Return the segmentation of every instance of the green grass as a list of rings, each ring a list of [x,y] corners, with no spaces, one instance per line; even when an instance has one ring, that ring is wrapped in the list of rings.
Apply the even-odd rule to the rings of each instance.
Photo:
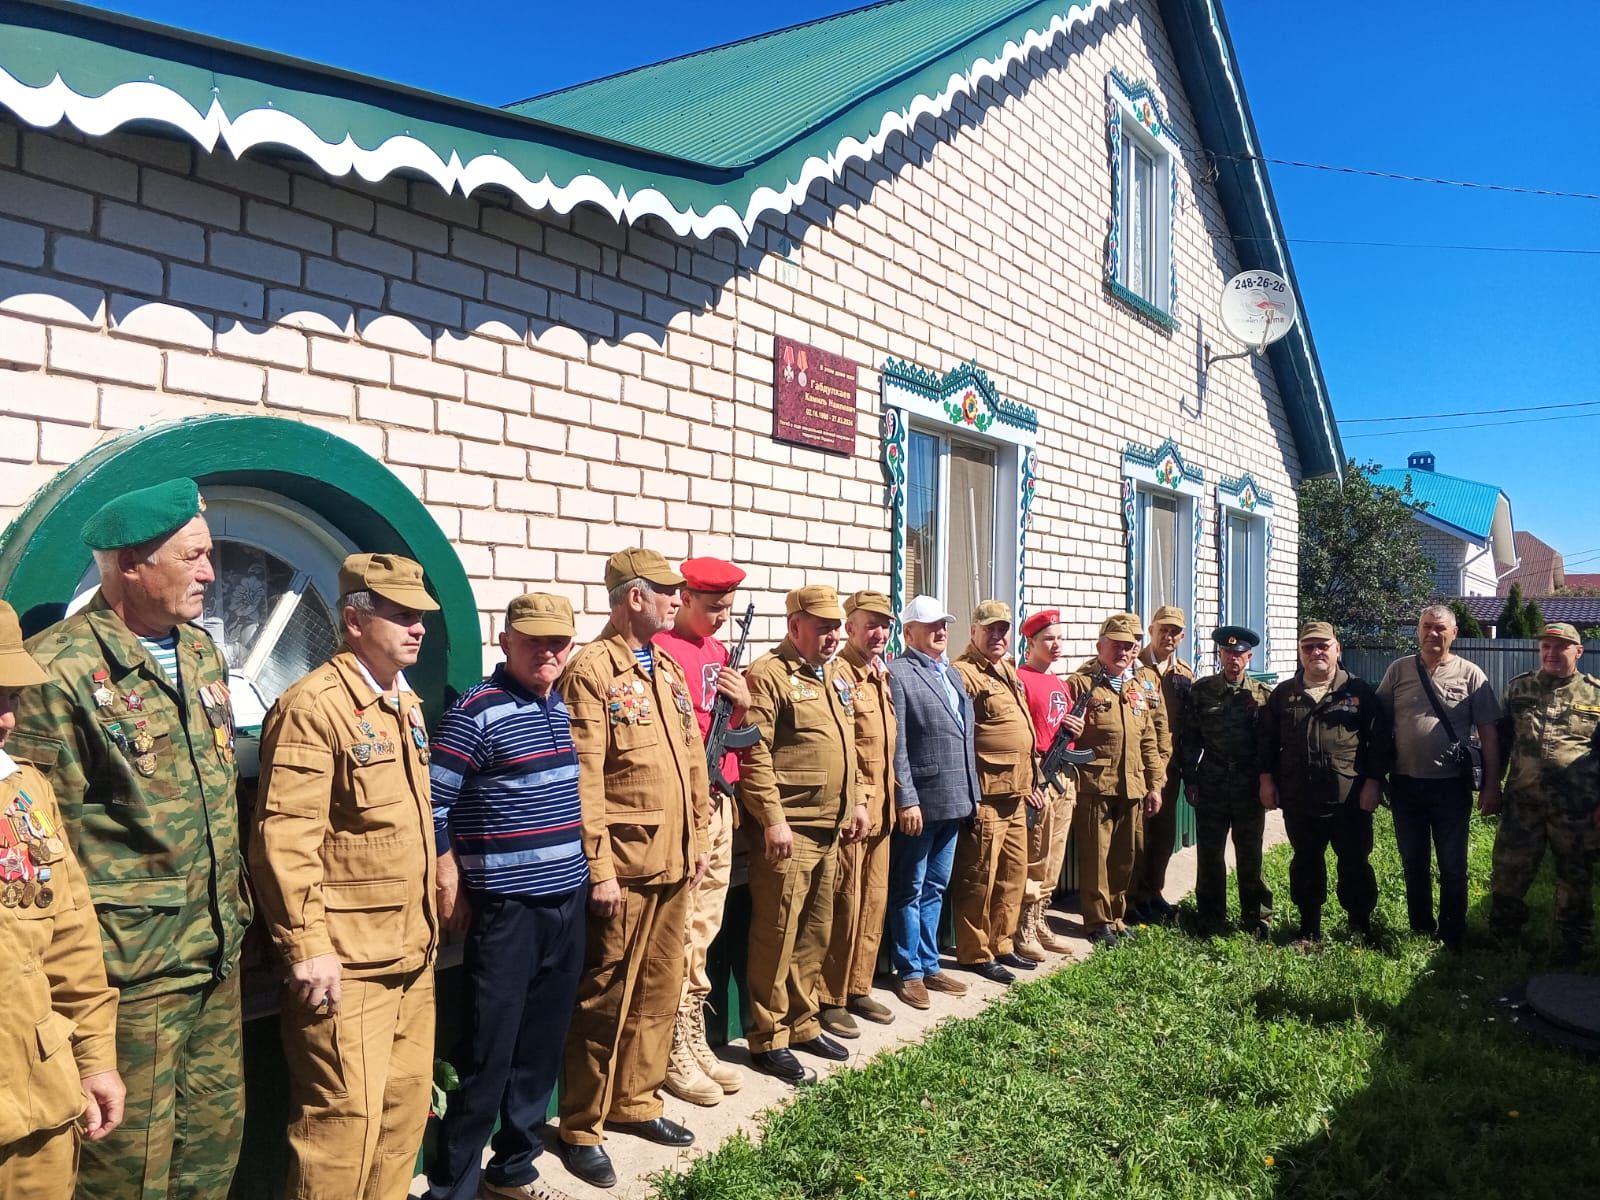
[[[1483,929],[1492,825],[1476,824],[1472,844],[1472,945],[1466,956],[1453,957],[1406,931],[1402,882],[1387,814],[1379,813],[1374,862],[1380,882],[1379,946],[1368,949],[1344,935],[1337,905],[1329,901],[1326,949],[1311,957],[1237,936],[1200,941],[1166,928],[1031,985],[974,1019],[950,1023],[928,1041],[834,1077],[767,1119],[759,1146],[740,1136],[681,1174],[655,1180],[664,1200],[1022,1197],[1451,1197],[1577,1200],[1600,1194],[1600,1068],[1533,1044],[1499,1017],[1490,1002],[1505,985],[1539,972],[1552,895],[1548,868],[1534,892],[1533,952],[1511,956],[1492,948]],[[1282,937],[1290,936],[1286,847],[1267,856]]]

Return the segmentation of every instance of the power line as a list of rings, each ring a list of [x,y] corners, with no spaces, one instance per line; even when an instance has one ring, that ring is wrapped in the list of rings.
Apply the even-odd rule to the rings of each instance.
[[[1370,418],[1346,418],[1339,421],[1340,425],[1402,422],[1434,419],[1507,414],[1588,407],[1600,405],[1600,400],[1555,404],[1519,406],[1491,409],[1481,409]]]
[[[1288,238],[1292,244],[1352,247],[1419,249],[1476,252],[1586,256],[1600,256],[1600,248],[1512,246],[1477,244],[1461,244],[1303,238]],[[1268,241],[1272,240],[1252,237],[1235,240]]]
[[[1236,161],[1253,161],[1288,167],[1406,182],[1533,196],[1590,200],[1600,200],[1600,193],[1577,192],[1494,183],[1422,176],[1347,166],[1243,154],[1215,156]]]
[[[1531,418],[1518,420],[1435,426],[1416,429],[1352,433],[1343,440],[1352,440],[1366,438],[1404,436],[1415,436],[1432,433],[1488,428],[1496,428],[1533,423],[1542,423],[1554,421],[1567,421],[1600,418],[1600,412],[1574,415]]]

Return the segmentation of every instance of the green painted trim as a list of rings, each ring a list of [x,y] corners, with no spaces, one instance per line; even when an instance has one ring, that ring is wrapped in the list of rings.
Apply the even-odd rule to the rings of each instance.
[[[1153,322],[1169,332],[1175,332],[1180,324],[1176,317],[1160,308],[1114,280],[1106,280],[1107,291],[1114,300],[1131,309],[1139,315]]]
[[[49,482],[0,536],[0,592],[18,611],[29,634],[59,619],[92,557],[79,535],[84,522],[108,497],[185,473],[201,483],[251,486],[291,498],[311,509],[357,545],[375,550],[402,550],[423,565],[431,590],[442,606],[442,631],[436,617],[411,680],[434,714],[442,713],[445,701],[482,678],[481,635],[472,587],[449,541],[412,491],[382,464],[342,438],[308,425],[279,418],[217,415],[130,432],[96,447]]]

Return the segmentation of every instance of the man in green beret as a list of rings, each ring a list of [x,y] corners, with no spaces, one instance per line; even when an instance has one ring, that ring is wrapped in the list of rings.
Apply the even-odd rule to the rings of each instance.
[[[85,607],[30,639],[27,646],[49,677],[20,719],[8,749],[48,775],[94,899],[109,982],[120,991],[116,1058],[128,1087],[125,1121],[108,1138],[82,1146],[79,1194],[102,1200],[225,1196],[238,1156],[243,1120],[239,952],[251,916],[239,845],[232,721],[225,663],[213,640],[197,625],[214,572],[203,502],[193,480],[177,479],[116,497],[91,516],[81,531],[100,572],[100,587]]]

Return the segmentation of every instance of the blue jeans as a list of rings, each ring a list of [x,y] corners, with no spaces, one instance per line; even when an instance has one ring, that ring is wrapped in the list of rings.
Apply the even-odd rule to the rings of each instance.
[[[1430,839],[1438,860],[1439,892],[1437,931],[1440,941],[1458,950],[1464,941],[1468,898],[1468,844],[1472,798],[1461,778],[1429,779],[1396,775],[1391,777],[1391,803],[1396,841],[1404,873],[1410,929],[1424,933],[1435,932],[1431,871]]]
[[[895,829],[891,838],[887,926],[892,964],[902,980],[915,980],[940,972],[937,933],[944,895],[950,880],[960,820],[954,818],[926,823],[921,834],[912,838]]]

